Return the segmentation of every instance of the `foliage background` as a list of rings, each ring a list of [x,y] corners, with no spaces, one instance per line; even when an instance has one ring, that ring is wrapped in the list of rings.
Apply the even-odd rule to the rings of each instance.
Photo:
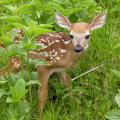
[[[47,64],[43,61],[34,61],[26,57],[28,51],[36,48],[37,47],[34,43],[35,39],[35,36],[48,32],[61,31],[68,32],[61,28],[56,25],[54,16],[57,11],[68,17],[72,22],[82,21],[91,22],[95,15],[96,15],[102,12],[107,12],[108,14],[107,21],[106,25],[102,28],[91,33],[91,40],[90,47],[87,52],[85,56],[80,60],[73,70],[68,71],[69,75],[73,78],[77,76],[98,65],[104,64],[103,66],[93,72],[87,74],[79,78],[72,83],[73,87],[73,91],[74,99],[71,100],[63,86],[59,82],[57,75],[53,75],[49,81],[49,97],[45,107],[45,111],[43,115],[43,120],[104,120],[107,118],[112,120],[116,120],[120,119],[120,111],[117,107],[119,104],[120,96],[119,98],[120,73],[116,70],[120,70],[120,62],[119,58],[120,52],[120,41],[119,37],[120,33],[120,0],[0,0],[0,42],[5,44],[8,48],[8,52],[6,52],[2,49],[0,49],[0,68],[4,67],[7,63],[7,61],[11,56],[16,55],[22,59],[22,63],[25,68],[21,72],[14,74],[8,73],[10,74],[0,77],[0,120],[31,120],[40,119],[37,115],[37,88],[39,84],[35,70],[35,66],[39,64]],[[18,46],[13,44],[13,39],[17,32],[12,31],[14,28],[23,29],[25,33],[25,36]],[[113,100],[117,92],[117,99]],[[114,108],[116,110],[111,110]]]

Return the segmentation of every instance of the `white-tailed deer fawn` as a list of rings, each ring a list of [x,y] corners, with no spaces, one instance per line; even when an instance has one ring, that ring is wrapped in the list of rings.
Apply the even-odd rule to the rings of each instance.
[[[39,88],[38,94],[39,96],[39,106],[42,112],[46,100],[48,95],[48,79],[51,74],[55,72],[60,72],[61,76],[61,79],[64,85],[69,88],[71,87],[71,81],[65,72],[65,71],[73,66],[84,51],[88,48],[90,39],[90,32],[96,29],[101,27],[105,24],[106,18],[106,14],[104,13],[95,17],[91,23],[90,24],[88,23],[82,22],[74,23],[70,22],[67,18],[59,14],[56,14],[56,20],[58,25],[69,30],[70,32],[69,34],[63,33],[62,32],[58,33],[50,33],[42,35],[40,35],[37,39],[36,43],[44,48],[42,49],[37,49],[29,52],[28,55],[30,58],[35,59],[42,59],[48,61],[50,64],[50,66],[38,66],[37,69],[39,74],[39,78],[41,83],[41,85]],[[12,72],[13,71],[17,71],[21,69],[20,61],[18,58],[14,57],[9,61],[9,68],[6,69]],[[0,71],[2,74],[6,72],[3,70],[2,70]]]

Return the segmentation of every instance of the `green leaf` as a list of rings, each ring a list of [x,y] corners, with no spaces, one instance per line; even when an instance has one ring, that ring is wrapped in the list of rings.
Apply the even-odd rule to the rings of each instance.
[[[27,82],[26,85],[26,86],[35,85],[40,85],[40,82],[37,80],[31,80]]]
[[[111,70],[116,76],[120,78],[120,71],[115,70]]]
[[[19,8],[18,7],[17,11],[18,14],[22,14],[25,13],[23,14],[30,12],[30,7],[31,9],[34,5],[35,7],[35,4],[33,0],[32,1],[26,4],[21,4]]]
[[[49,63],[47,61],[41,60],[36,59],[34,60],[30,58],[29,57],[29,62],[34,65],[35,65],[36,68],[38,65],[44,65],[49,66]]]
[[[25,31],[28,31],[28,27],[25,25],[21,23],[18,23],[17,21],[13,23],[8,23],[14,27],[22,29]]]
[[[74,101],[79,104],[81,104],[81,99],[77,97],[74,96]]]
[[[40,28],[50,28],[55,27],[53,25],[49,24],[41,24],[37,26]]]
[[[15,84],[16,85],[10,88],[10,93],[12,97],[13,102],[19,102],[25,95],[27,91],[25,88],[25,81],[22,79],[18,80]]]
[[[117,12],[115,11],[120,11],[120,4],[116,5],[112,8],[111,8],[109,12],[112,13]]]
[[[120,107],[120,93],[119,93],[115,96],[115,100],[119,107]]]
[[[21,22],[21,18],[17,16],[12,16],[8,15],[10,16],[0,16],[0,20],[5,21],[10,23],[11,22],[19,22],[17,21]]]
[[[8,5],[2,5],[10,11],[14,13],[16,13],[14,12],[18,9],[17,8],[16,6]]]
[[[13,101],[11,97],[7,97],[6,102],[7,103],[12,103]]]
[[[3,84],[4,84],[9,81],[3,80],[1,82],[0,80],[0,85]]]
[[[110,120],[120,120],[120,109],[114,109],[108,112],[106,112],[108,113],[104,116]]]
[[[21,100],[23,101],[20,101],[18,108],[19,112],[19,116],[20,120],[24,120],[25,118],[25,113],[26,115],[29,111],[30,110],[28,102],[25,100]]]
[[[28,30],[29,35],[34,36],[38,36],[38,35],[50,32],[53,32],[53,30],[51,30],[43,28],[33,27],[34,28],[29,28],[29,32]]]
[[[25,56],[27,54],[25,50],[21,48],[13,48],[9,49],[9,50],[7,54],[9,57],[17,55],[18,57],[18,55],[22,55]]]
[[[113,48],[115,49],[120,48],[120,43],[119,43]]]
[[[8,94],[4,89],[0,89],[0,98],[4,95],[8,95]]]
[[[7,45],[11,44],[12,41],[11,38],[10,34],[5,35],[1,36],[1,38],[4,44]]]

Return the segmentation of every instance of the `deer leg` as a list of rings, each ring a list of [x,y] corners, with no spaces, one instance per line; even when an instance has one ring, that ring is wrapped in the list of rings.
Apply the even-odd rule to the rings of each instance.
[[[38,71],[40,80],[40,84],[42,85],[39,86],[38,93],[38,106],[40,110],[40,116],[42,116],[43,111],[45,103],[46,99],[47,101],[48,93],[48,85],[49,71],[47,69],[43,68],[39,68]]]
[[[72,98],[72,86],[70,77],[68,76],[66,72],[61,72],[59,75],[61,83],[62,82],[69,92],[69,93]]]
[[[38,102],[40,109],[42,113],[43,111],[43,110],[45,103],[46,100],[48,95],[48,81],[46,77],[42,78],[41,79],[41,84],[38,91],[39,98],[39,102],[38,100],[39,103]]]

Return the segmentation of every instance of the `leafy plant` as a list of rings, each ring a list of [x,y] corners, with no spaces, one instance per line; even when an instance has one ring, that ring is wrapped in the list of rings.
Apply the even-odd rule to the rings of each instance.
[[[12,102],[18,102],[24,97],[25,97],[26,92],[27,92],[25,88],[25,81],[21,79],[19,80],[15,83],[14,87],[11,87],[10,89],[10,93],[11,97],[8,97],[6,101],[7,103]]]
[[[106,118],[108,118],[110,120],[119,120],[120,118],[120,108],[118,109],[114,109],[108,112],[107,111]],[[115,99],[116,104],[117,102],[118,107],[120,107],[120,93],[116,94]],[[110,70],[117,76],[120,80],[120,72],[116,70]]]
[[[112,119],[119,118],[119,108],[115,108],[116,105],[113,103],[112,98],[115,92],[117,91],[120,74],[119,71],[113,70],[112,71],[117,77],[115,79],[114,75],[108,70],[112,68],[117,69],[120,65],[118,60],[119,55],[119,51],[118,49],[119,45],[120,19],[119,9],[120,1],[118,0],[64,0],[0,0],[0,46],[2,42],[8,50],[0,47],[0,68],[6,67],[7,63],[12,56],[18,56],[21,60],[22,66],[22,70],[17,73],[9,73],[0,77],[0,120],[24,120],[39,119],[39,116],[37,114],[37,99],[37,89],[40,84],[36,70],[37,65],[49,65],[46,61],[29,59],[27,55],[29,51],[33,50],[37,48],[42,49],[42,47],[36,45],[36,38],[40,35],[49,32],[57,32],[61,31],[66,32],[64,29],[60,28],[56,25],[54,16],[57,11],[68,17],[72,22],[76,22],[92,20],[94,16],[102,12],[108,12],[108,16],[107,23],[103,29],[100,29],[92,34],[91,46],[84,57],[81,58],[80,62],[76,65],[75,69],[72,69],[69,73],[73,77],[74,77],[94,66],[102,62],[110,59],[115,58],[115,61],[110,62],[105,66],[104,66],[97,71],[86,75],[80,78],[73,82],[73,92],[74,100],[70,99],[68,94],[62,85],[58,84],[57,77],[52,76],[49,85],[49,98],[47,102],[43,116],[43,120],[58,120],[56,119],[65,120],[91,120],[96,119],[105,120],[104,114],[109,110],[114,109],[106,115],[106,118]],[[19,44],[13,44],[15,36],[18,34],[17,30],[24,30],[24,36],[19,42]],[[115,98],[115,100],[119,106],[119,92]],[[118,45],[115,47],[116,43]]]

